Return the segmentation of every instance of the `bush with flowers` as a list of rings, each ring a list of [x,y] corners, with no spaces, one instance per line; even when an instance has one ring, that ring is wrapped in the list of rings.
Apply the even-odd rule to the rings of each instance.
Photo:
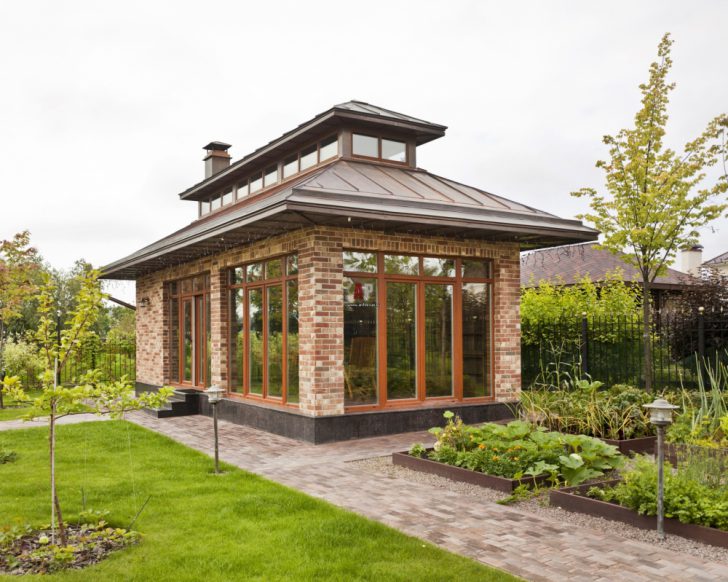
[[[561,482],[571,485],[576,485],[593,478],[598,477],[621,466],[623,458],[615,447],[600,440],[582,435],[571,435],[548,431],[524,421],[516,420],[505,425],[490,423],[477,426],[465,424],[450,411],[445,413],[446,426],[429,429],[437,439],[433,450],[428,453],[429,459],[491,475],[514,479],[543,475],[548,476],[554,485]]]

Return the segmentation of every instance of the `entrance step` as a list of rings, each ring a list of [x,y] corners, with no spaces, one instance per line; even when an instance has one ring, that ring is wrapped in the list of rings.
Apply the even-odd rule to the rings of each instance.
[[[167,418],[194,415],[199,413],[199,392],[196,390],[179,389],[174,392],[164,407],[155,409],[149,408],[142,409],[148,414],[156,418]]]

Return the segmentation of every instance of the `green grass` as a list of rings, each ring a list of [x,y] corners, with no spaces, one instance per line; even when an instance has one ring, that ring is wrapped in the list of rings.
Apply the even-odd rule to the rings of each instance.
[[[85,570],[62,572],[50,578],[61,580],[185,580],[210,582],[228,580],[373,580],[432,581],[451,580],[517,580],[507,575],[323,502],[227,465],[223,476],[211,474],[211,459],[164,437],[122,420],[59,426],[58,463],[59,492],[67,521],[74,521],[81,509],[81,490],[85,492],[87,509],[110,510],[109,520],[114,526],[127,527],[146,498],[152,498],[133,527],[145,536],[139,545],[117,552],[101,563]],[[0,447],[17,451],[18,460],[0,467],[0,526],[30,523],[38,526],[49,522],[47,451],[47,431],[44,427],[0,432]]]
[[[27,411],[27,406],[18,406],[14,400],[7,395],[5,395],[3,400],[5,408],[0,409],[0,421],[20,419]],[[29,391],[27,393],[30,398],[35,398],[41,393],[38,391]]]

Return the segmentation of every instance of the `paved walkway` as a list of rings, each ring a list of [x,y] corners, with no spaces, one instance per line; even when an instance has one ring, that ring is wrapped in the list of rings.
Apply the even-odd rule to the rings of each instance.
[[[30,421],[25,421],[20,419],[14,420],[0,421],[0,431],[47,426],[49,420],[45,417],[40,417]],[[91,421],[109,420],[109,415],[81,414],[61,417],[57,422],[59,424],[74,424]]]
[[[728,581],[728,565],[705,561],[640,542],[619,538],[608,533],[554,523],[516,509],[495,504],[473,504],[472,498],[441,490],[433,490],[424,484],[364,471],[346,461],[385,455],[393,451],[406,449],[412,442],[430,440],[423,432],[315,446],[226,422],[220,422],[221,458],[225,461],[429,541],[449,550],[505,570],[532,581],[643,581],[647,580],[696,581]],[[211,450],[212,421],[202,415],[159,420],[138,411],[127,417],[133,421],[208,454]]]

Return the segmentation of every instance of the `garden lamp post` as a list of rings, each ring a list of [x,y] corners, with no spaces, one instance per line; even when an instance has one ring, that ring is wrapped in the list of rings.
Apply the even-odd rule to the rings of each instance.
[[[657,463],[658,481],[657,504],[657,532],[660,539],[665,539],[664,526],[664,509],[663,505],[664,497],[664,435],[665,427],[669,426],[672,422],[673,410],[679,408],[671,404],[664,399],[658,398],[650,404],[643,405],[650,413],[650,423],[656,426],[657,430]]]
[[[225,391],[221,386],[214,385],[204,391],[208,396],[208,401],[212,407],[213,413],[214,435],[214,448],[215,470],[216,475],[220,473],[219,464],[218,425],[218,421],[217,404],[220,402]]]

